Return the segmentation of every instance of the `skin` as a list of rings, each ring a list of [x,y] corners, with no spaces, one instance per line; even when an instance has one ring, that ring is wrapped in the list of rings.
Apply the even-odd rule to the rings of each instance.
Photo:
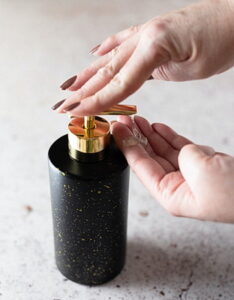
[[[156,198],[165,209],[171,214],[177,216],[230,223],[234,223],[234,187],[233,183],[234,173],[234,157],[221,153],[216,153],[212,147],[196,145],[184,137],[179,135],[169,127],[164,124],[157,123],[151,124],[144,118],[136,116],[133,121],[130,117],[124,116],[120,116],[118,122],[113,123],[112,128],[112,132],[118,146],[122,151],[132,169],[154,198]],[[148,141],[147,146],[145,143],[145,137]]]
[[[78,74],[76,80],[68,89],[73,92],[57,110],[60,114],[66,112],[72,115],[94,115],[120,102],[139,89],[144,82],[152,75],[155,80],[185,81],[206,78],[225,71],[234,65],[234,0],[206,0],[187,7],[155,18],[141,25],[134,26],[109,37],[101,43],[94,54],[100,58]],[[113,134],[117,143],[125,155],[130,165],[153,196],[173,215],[223,222],[234,222],[234,187],[233,183],[234,173],[234,158],[225,154],[217,153],[209,147],[195,145],[187,139],[176,134],[172,129],[162,124],[156,124],[150,125],[144,118],[136,117],[133,123],[130,118],[122,117],[113,126]],[[66,107],[78,102],[80,105],[67,112]],[[139,143],[139,138],[134,137],[137,131],[142,138]],[[141,143],[148,138],[148,144]]]

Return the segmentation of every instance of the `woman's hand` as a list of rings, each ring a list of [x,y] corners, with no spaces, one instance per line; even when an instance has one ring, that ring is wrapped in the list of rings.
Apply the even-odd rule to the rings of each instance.
[[[157,123],[150,125],[146,119],[136,116],[133,121],[130,117],[120,116],[119,121],[112,124],[112,132],[117,144],[124,154],[130,166],[145,186],[167,211],[176,216],[195,218],[205,220],[234,223],[234,157],[221,153],[216,153],[211,147],[195,145],[187,139],[179,135],[166,125]]]
[[[234,0],[207,0],[153,19],[142,25],[132,27],[108,38],[99,46],[93,50],[94,55],[102,56],[84,70],[64,83],[61,87],[75,92],[65,100],[58,103],[53,107],[60,113],[67,112],[73,115],[94,115],[123,100],[138,89],[152,75],[154,79],[180,81],[205,78],[224,71],[234,65]]]

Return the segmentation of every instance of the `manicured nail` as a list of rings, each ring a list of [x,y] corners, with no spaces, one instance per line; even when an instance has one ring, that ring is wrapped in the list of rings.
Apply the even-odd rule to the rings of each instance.
[[[80,104],[80,102],[75,102],[77,103],[74,103],[68,106],[63,109],[65,112],[70,111],[79,106]]]
[[[96,46],[92,49],[90,49],[92,50],[88,53],[93,54],[97,51],[101,44],[100,44]]]
[[[63,104],[66,99],[64,99],[58,102],[53,106],[50,108],[53,110],[55,110]]]
[[[65,90],[71,86],[75,81],[77,77],[76,75],[72,77],[65,81],[60,87],[62,90]]]
[[[151,75],[147,80],[151,80],[155,78]]]

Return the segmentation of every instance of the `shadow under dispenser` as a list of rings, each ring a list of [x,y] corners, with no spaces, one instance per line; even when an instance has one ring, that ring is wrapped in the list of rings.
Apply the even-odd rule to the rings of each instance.
[[[110,125],[107,120],[99,116],[86,116],[84,117],[72,117],[68,126],[68,133],[55,141],[51,146],[48,153],[51,197],[53,222],[55,253],[56,264],[61,273],[70,280],[87,285],[96,285],[104,283],[110,280],[120,273],[125,263],[126,246],[129,178],[129,167],[125,158],[116,145],[110,131]],[[116,105],[107,111],[101,112],[100,115],[118,115],[122,114],[129,115],[136,113],[136,107],[132,105]]]

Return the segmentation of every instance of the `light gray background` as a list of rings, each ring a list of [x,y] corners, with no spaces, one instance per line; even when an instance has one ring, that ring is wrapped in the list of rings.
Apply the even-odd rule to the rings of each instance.
[[[52,105],[66,96],[69,92],[61,92],[58,87],[65,80],[89,64],[94,58],[88,54],[89,50],[110,34],[134,24],[143,22],[156,15],[187,5],[193,1],[148,0],[88,1],[83,0],[71,1],[42,1],[0,0],[0,175],[0,299],[9,300],[56,300],[83,299],[87,300],[102,299],[234,299],[234,255],[233,226],[172,217],[165,212],[132,174],[130,191],[128,245],[127,263],[122,274],[108,284],[98,287],[85,287],[66,280],[56,269],[53,254],[52,227],[47,168],[47,151],[51,143],[66,132],[67,117],[59,115],[49,109]],[[139,113],[151,121],[164,122],[197,143],[211,145],[216,149],[233,155],[234,137],[233,115],[234,107],[234,69],[223,74],[206,80],[182,83],[160,82],[149,82],[125,102],[137,104]],[[141,216],[144,211],[148,211],[148,216]],[[32,207],[32,211],[28,213],[27,206]]]

